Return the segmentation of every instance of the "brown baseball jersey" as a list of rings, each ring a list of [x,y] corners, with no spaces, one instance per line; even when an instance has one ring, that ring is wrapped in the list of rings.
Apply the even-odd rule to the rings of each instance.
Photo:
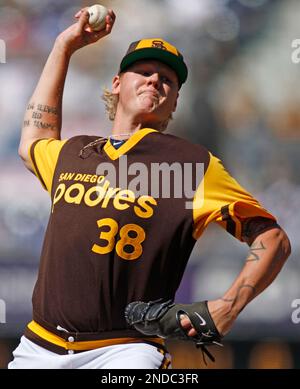
[[[29,151],[35,173],[44,187],[51,195],[51,212],[42,251],[39,272],[33,295],[33,322],[29,324],[27,336],[38,343],[45,345],[41,339],[59,346],[56,330],[58,326],[77,336],[76,340],[121,339],[143,338],[137,331],[127,328],[124,316],[124,308],[129,302],[140,300],[173,299],[180,283],[190,255],[196,241],[210,222],[215,222],[242,241],[242,226],[245,219],[258,216],[276,220],[262,205],[237,183],[224,168],[221,162],[201,145],[196,145],[177,137],[146,128],[135,133],[119,149],[115,149],[109,140],[88,136],[77,136],[67,140],[44,139],[34,142]],[[166,183],[166,177],[156,172],[159,167],[165,172],[164,168],[174,167],[173,173],[183,172],[181,184],[185,181],[184,173],[188,177],[191,190],[188,194],[183,190],[186,186],[172,183],[165,188],[167,193],[162,193],[161,189]],[[127,183],[123,184],[125,172],[127,176]]]

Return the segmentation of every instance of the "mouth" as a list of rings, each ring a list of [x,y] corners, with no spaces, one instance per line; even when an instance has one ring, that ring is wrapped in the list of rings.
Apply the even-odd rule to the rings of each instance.
[[[158,93],[153,91],[147,90],[142,92],[141,93],[140,95],[146,94],[151,96],[158,100],[159,100],[159,95],[157,94]]]

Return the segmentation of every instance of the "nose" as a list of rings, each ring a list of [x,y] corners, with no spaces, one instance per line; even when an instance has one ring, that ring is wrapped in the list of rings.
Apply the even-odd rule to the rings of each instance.
[[[159,88],[160,84],[160,77],[158,73],[157,72],[153,72],[151,75],[151,76],[148,77],[147,82],[148,85],[152,85],[157,89]]]

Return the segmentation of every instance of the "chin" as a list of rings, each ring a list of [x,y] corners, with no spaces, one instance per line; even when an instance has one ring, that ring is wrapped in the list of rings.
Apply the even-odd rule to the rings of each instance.
[[[140,103],[139,105],[140,111],[145,112],[151,112],[149,113],[156,111],[158,109],[158,105],[156,104],[142,104]]]
[[[155,100],[156,99],[143,98],[141,99],[139,99],[138,105],[142,111],[149,112],[153,112],[159,108],[159,101]]]

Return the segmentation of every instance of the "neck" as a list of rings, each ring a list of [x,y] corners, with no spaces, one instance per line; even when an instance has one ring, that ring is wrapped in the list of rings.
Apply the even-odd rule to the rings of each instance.
[[[127,117],[126,115],[122,115],[118,114],[118,111],[117,111],[113,125],[112,130],[112,136],[121,136],[125,134],[130,134],[129,136],[133,135],[136,132],[144,128],[150,128],[155,129],[159,131],[162,131],[162,127],[161,123],[154,122],[150,120],[149,121],[145,120],[141,120],[141,118],[137,117],[136,118],[132,117]]]
[[[143,123],[138,124],[130,123],[123,121],[119,122],[119,121],[115,119],[114,122],[113,127],[111,132],[112,136],[118,137],[123,135],[126,134],[126,136],[130,137],[132,135],[136,132],[140,130],[145,127],[141,124]]]

